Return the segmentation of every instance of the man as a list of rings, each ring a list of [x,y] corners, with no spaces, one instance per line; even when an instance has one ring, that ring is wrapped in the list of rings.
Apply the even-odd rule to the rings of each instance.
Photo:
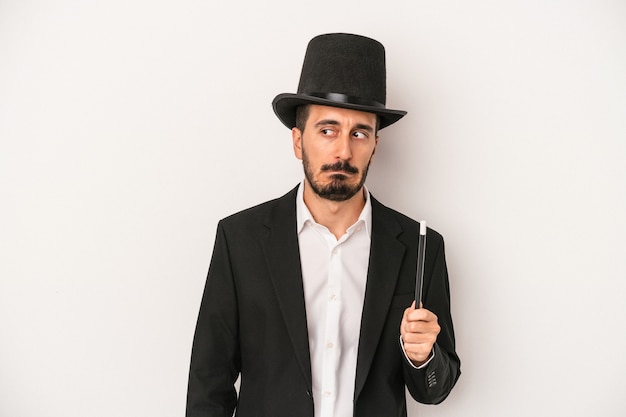
[[[412,304],[415,285],[418,232],[418,223],[380,204],[363,185],[378,144],[378,130],[398,121],[406,112],[386,108],[385,62],[383,45],[371,39],[347,33],[316,36],[308,45],[297,94],[279,94],[272,103],[277,116],[292,132],[294,154],[303,162],[305,180],[286,195],[224,219],[218,224],[217,236],[197,324],[192,352],[187,403],[187,417],[241,416],[329,417],[406,416],[405,386],[417,401],[437,404],[446,398],[461,373],[450,313],[448,281],[442,237],[430,229],[426,248],[423,309]],[[238,396],[233,384],[240,375],[240,388]]]

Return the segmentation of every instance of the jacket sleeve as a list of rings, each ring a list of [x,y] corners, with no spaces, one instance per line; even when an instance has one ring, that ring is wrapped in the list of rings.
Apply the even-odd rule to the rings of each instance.
[[[217,235],[197,321],[192,350],[188,385],[186,417],[232,417],[237,401],[237,395],[234,385],[240,371],[240,354],[238,330],[237,296],[233,279],[227,238],[221,221],[217,229]]]
[[[416,401],[426,404],[437,404],[442,402],[449,394],[460,376],[460,361],[455,351],[455,341],[454,332],[450,310],[450,294],[443,239],[437,234],[438,239],[427,242],[436,247],[430,265],[430,273],[427,282],[425,278],[424,296],[423,301],[425,307],[437,315],[441,331],[433,348],[434,357],[425,367],[417,369],[404,358],[404,370],[405,382],[411,395]]]

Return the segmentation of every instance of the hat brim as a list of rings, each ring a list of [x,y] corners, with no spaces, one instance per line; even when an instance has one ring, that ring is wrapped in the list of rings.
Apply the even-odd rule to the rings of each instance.
[[[276,96],[272,103],[273,110],[278,118],[287,128],[291,129],[295,127],[296,123],[296,110],[298,106],[309,104],[315,104],[356,110],[375,114],[380,117],[379,129],[382,129],[400,120],[407,113],[406,111],[389,109],[379,107],[335,101],[323,98],[301,94],[296,94],[284,93]]]

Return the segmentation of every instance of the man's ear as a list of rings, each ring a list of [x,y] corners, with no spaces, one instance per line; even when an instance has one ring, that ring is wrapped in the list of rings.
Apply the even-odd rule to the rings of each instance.
[[[379,137],[380,136],[376,136],[375,141],[375,146],[369,161],[371,163],[373,161],[376,151],[378,145]]]
[[[292,127],[292,137],[294,154],[296,158],[302,160],[302,133],[298,128],[294,127],[293,129]]]

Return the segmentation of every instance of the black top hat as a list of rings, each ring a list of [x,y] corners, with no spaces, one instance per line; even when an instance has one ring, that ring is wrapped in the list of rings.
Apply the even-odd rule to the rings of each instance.
[[[282,93],[276,96],[272,103],[274,111],[283,124],[291,129],[296,125],[296,110],[299,105],[316,104],[352,109],[372,113],[379,116],[381,129],[394,123],[405,115],[405,111],[385,108],[386,98],[386,75],[384,46],[376,40],[357,35],[338,33],[317,36],[309,42],[304,60],[297,94]]]

